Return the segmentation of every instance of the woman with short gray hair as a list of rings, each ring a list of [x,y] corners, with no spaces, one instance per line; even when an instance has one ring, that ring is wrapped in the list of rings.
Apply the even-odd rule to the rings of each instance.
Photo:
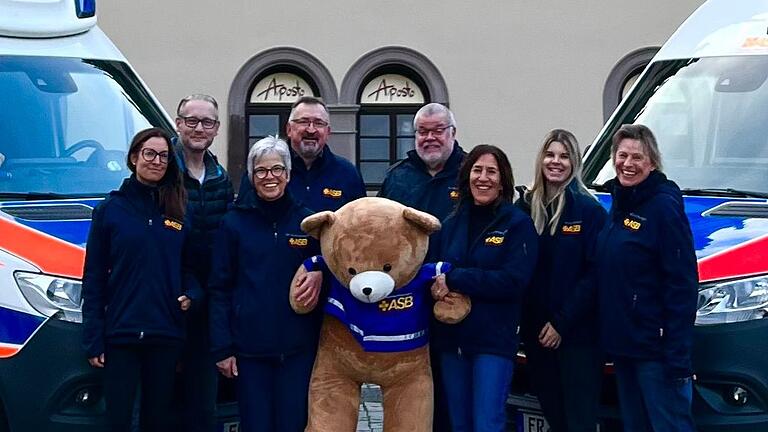
[[[225,216],[214,245],[210,290],[211,346],[219,371],[228,378],[237,377],[238,400],[242,432],[269,430],[302,432],[306,425],[308,385],[314,361],[323,308],[305,315],[296,314],[289,305],[289,292],[293,275],[305,259],[320,253],[318,241],[301,232],[300,222],[312,212],[293,200],[287,188],[290,177],[291,161],[287,143],[276,137],[266,137],[255,143],[249,152],[247,162],[248,177],[255,193],[243,194]],[[319,293],[320,273],[313,271],[303,283],[312,288],[308,292]],[[316,295],[311,298],[297,298],[303,305],[315,305],[318,299]]]

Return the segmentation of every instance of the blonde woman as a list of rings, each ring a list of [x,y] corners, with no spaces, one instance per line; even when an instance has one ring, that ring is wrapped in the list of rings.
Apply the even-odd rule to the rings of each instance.
[[[598,348],[595,281],[592,276],[591,264],[597,236],[606,219],[606,212],[584,187],[581,178],[581,159],[579,145],[572,133],[561,129],[555,129],[548,133],[538,154],[535,166],[535,176],[531,190],[523,190],[517,204],[531,215],[539,238],[538,260],[531,284],[524,301],[521,332],[532,383],[552,432],[595,431],[600,386],[601,358]]]

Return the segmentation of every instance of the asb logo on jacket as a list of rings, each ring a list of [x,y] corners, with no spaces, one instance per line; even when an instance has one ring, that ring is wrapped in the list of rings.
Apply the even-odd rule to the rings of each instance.
[[[642,221],[644,221],[644,218],[638,216],[631,213],[628,217],[624,218],[623,222],[623,226],[627,229],[633,231],[639,231],[642,226]]]
[[[340,199],[342,196],[342,190],[333,189],[329,188],[324,188],[322,191],[324,197],[326,197],[336,199]]]
[[[485,238],[484,242],[486,246],[499,246],[503,244],[506,232],[506,231],[500,232],[502,231],[496,231],[487,234],[489,235]]]
[[[177,231],[181,231],[183,226],[182,224],[174,220],[168,218],[164,218],[164,226],[167,228],[173,229]]]
[[[458,201],[460,197],[460,192],[459,194],[458,188],[452,187],[450,188],[449,189],[449,198],[453,201]]]
[[[295,248],[307,248],[309,239],[305,236],[301,236],[288,234],[288,243],[290,247]]]
[[[576,222],[564,222],[564,223],[561,230],[563,234],[570,235],[578,234],[581,232],[582,226],[580,221]]]

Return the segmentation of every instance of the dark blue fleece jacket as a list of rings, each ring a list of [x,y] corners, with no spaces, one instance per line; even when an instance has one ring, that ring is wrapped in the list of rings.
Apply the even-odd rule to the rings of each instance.
[[[296,271],[306,258],[320,253],[318,241],[301,232],[300,223],[311,211],[298,205],[287,191],[282,198],[272,202],[261,200],[255,192],[243,196],[225,216],[215,241],[211,275],[209,282],[209,301],[211,348],[217,362],[232,355],[249,356],[280,356],[316,348],[322,314],[322,307],[309,314],[299,315],[293,311],[289,303],[290,284]]]
[[[458,172],[466,154],[456,141],[452,151],[443,169],[433,177],[429,173],[426,165],[414,150],[409,151],[406,158],[390,167],[380,190],[377,196],[391,199],[413,208],[430,213],[442,221],[451,213],[460,198],[456,184],[458,176]]]
[[[315,212],[326,211],[335,211],[347,203],[366,195],[366,189],[360,174],[353,164],[342,157],[335,155],[327,145],[320,155],[313,163],[309,171],[300,156],[291,150],[292,164],[288,189],[297,202]],[[246,171],[241,180],[237,199],[255,193]]]
[[[88,357],[94,357],[104,352],[105,341],[116,343],[138,343],[145,340],[162,339],[183,340],[185,335],[184,314],[177,299],[184,294],[193,299],[193,304],[199,300],[202,293],[189,265],[189,249],[185,246],[190,224],[164,217],[158,205],[157,189],[142,184],[133,176],[125,180],[118,191],[114,191],[94,209],[87,245],[82,289],[84,334],[83,344]]]
[[[554,235],[550,235],[549,226],[538,238],[538,258],[536,268],[524,302],[521,332],[526,343],[537,343],[539,333],[547,322],[551,322],[562,338],[562,346],[588,345],[593,346],[598,345],[597,296],[594,255],[597,237],[606,220],[606,211],[590,193],[572,184],[565,189],[565,206]],[[530,215],[530,204],[526,198],[518,200],[517,205]]]
[[[476,229],[470,228],[470,200],[464,199],[457,211],[444,221],[442,229],[431,239],[429,261],[448,261],[454,266],[445,279],[449,289],[468,295],[472,302],[471,312],[463,321],[452,325],[434,322],[430,343],[435,350],[444,351],[491,354],[512,358],[516,357],[521,303],[535,266],[537,254],[537,235],[531,220],[522,210],[510,203],[500,203],[492,212],[490,222]],[[480,233],[471,238],[470,232]]]
[[[607,353],[616,356],[632,358],[661,360],[668,366],[671,377],[685,377],[691,374],[690,356],[697,300],[697,264],[689,222],[684,212],[682,195],[676,184],[657,171],[652,171],[648,178],[635,187],[622,187],[615,178],[606,184],[611,193],[613,200],[608,222],[599,235],[597,250],[597,269],[602,343]]]

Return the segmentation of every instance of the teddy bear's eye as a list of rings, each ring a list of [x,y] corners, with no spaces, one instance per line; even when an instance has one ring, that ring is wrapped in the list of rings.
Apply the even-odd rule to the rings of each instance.
[[[353,268],[349,268],[348,270],[349,274],[353,275],[353,276],[357,274],[357,271]]]
[[[392,268],[393,267],[389,264],[385,264],[383,267],[383,271],[385,272],[389,272]]]

